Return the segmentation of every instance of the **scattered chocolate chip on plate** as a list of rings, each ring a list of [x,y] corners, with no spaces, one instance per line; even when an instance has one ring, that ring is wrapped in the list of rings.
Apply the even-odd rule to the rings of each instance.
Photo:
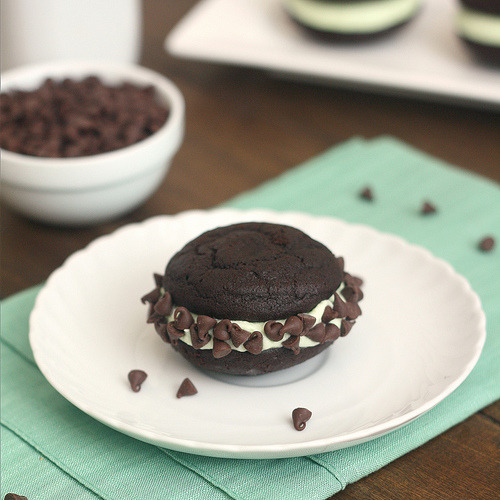
[[[185,378],[181,384],[177,392],[176,397],[179,398],[186,396],[196,395],[198,391],[192,382],[189,378]]]
[[[146,380],[147,376],[146,372],[145,372],[141,370],[131,370],[128,375],[128,379],[131,387],[134,392],[139,392],[141,388],[143,382]]]
[[[308,422],[312,415],[311,411],[305,408],[300,407],[294,409],[292,413],[292,417],[294,428],[298,431],[304,430],[306,426],[306,422]]]

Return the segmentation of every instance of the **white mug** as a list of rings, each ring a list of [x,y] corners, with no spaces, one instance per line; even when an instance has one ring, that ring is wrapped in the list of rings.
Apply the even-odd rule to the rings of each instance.
[[[142,10],[141,0],[1,0],[1,69],[5,70],[26,64],[66,59],[105,60],[128,63],[137,63],[140,57],[142,33]]]

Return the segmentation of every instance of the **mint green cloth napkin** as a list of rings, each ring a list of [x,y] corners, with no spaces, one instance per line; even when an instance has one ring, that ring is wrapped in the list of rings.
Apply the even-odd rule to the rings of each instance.
[[[449,166],[390,138],[371,140],[354,139],[229,202],[227,206],[239,208],[267,208],[336,216],[348,221],[368,224],[380,230],[397,234],[409,241],[423,246],[450,263],[467,278],[481,298],[487,318],[488,335],[482,356],[472,373],[458,389],[433,409],[407,426],[367,443],[337,451],[306,457],[274,460],[238,460],[210,458],[165,450],[134,440],[95,421],[69,403],[46,382],[34,363],[28,340],[28,318],[39,288],[28,289],[2,302],[1,394],[2,452],[1,498],[9,491],[25,495],[31,500],[61,498],[80,499],[227,499],[323,499],[424,443],[500,397],[500,289],[497,278],[500,267],[500,253],[498,248],[488,253],[478,252],[477,243],[486,233],[500,238],[500,191],[494,183]],[[437,206],[438,213],[424,217],[418,213],[426,198]],[[358,193],[366,184],[372,187],[375,199],[371,203],[359,198]]]

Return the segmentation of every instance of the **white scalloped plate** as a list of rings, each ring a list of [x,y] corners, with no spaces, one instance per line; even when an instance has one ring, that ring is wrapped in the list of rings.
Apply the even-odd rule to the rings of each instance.
[[[130,436],[166,448],[210,456],[241,458],[269,458],[299,456],[337,449],[372,439],[407,423],[437,404],[459,386],[476,364],[485,340],[485,318],[478,298],[465,279],[443,261],[397,237],[381,233],[369,227],[295,213],[224,210],[192,211],[173,216],[162,216],[121,228],[113,234],[100,238],[72,256],[52,274],[39,295],[30,319],[30,340],[36,361],[48,381],[67,399],[90,416]],[[145,327],[146,308],[139,298],[153,287],[152,272],[162,272],[169,258],[187,241],[213,227],[251,220],[272,221],[296,226],[345,257],[347,270],[365,278],[363,312],[349,336],[338,340],[321,362],[310,366],[303,375],[292,374],[286,383],[267,374],[267,386],[248,387],[213,378],[196,369],[160,340],[150,325]],[[298,433],[291,424],[291,411],[297,407],[307,407],[314,413],[305,430]],[[126,378],[129,371],[138,367],[149,374],[139,393],[132,392]],[[195,396],[176,399],[176,391],[184,378],[189,376],[199,391]]]

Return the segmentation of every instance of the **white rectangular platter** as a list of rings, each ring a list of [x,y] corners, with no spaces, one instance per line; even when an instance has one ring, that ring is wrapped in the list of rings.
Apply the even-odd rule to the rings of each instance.
[[[458,2],[454,0],[426,0],[418,16],[402,29],[382,39],[350,45],[320,42],[310,38],[289,18],[279,0],[202,0],[177,25],[165,39],[165,50],[179,57],[264,69],[300,78],[351,88],[360,88],[394,94],[414,95],[427,99],[458,103],[489,109],[500,110],[500,69],[477,62],[454,32],[454,23]]]

